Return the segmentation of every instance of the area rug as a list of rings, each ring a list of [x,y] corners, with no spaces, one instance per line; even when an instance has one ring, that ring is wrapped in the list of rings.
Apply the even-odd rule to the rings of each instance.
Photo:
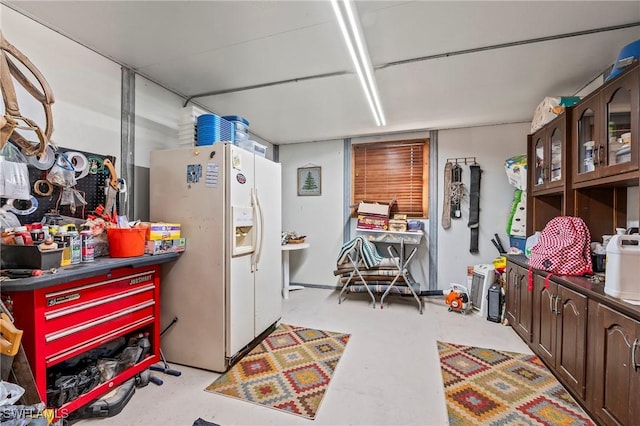
[[[228,371],[205,389],[210,392],[216,393],[259,404],[314,420],[331,379],[349,339],[350,334],[312,329],[284,324],[280,324],[276,330],[267,337]]]
[[[537,356],[466,346],[437,341],[450,425],[553,425],[595,425],[590,418],[575,401]]]

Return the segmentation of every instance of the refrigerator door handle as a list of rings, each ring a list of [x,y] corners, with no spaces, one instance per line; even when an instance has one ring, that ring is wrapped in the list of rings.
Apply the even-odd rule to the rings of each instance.
[[[257,222],[258,226],[257,239],[255,252],[255,270],[258,271],[258,264],[260,260],[262,250],[264,226],[264,218],[259,196],[256,189],[254,193],[258,215],[258,219]]]

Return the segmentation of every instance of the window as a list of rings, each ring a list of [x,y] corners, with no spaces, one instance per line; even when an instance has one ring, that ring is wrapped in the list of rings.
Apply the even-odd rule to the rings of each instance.
[[[356,204],[364,200],[370,201],[387,202],[395,199],[396,203],[391,210],[392,214],[405,214],[409,217],[428,218],[428,174],[429,140],[410,140],[378,143],[353,144],[352,149],[352,204]]]

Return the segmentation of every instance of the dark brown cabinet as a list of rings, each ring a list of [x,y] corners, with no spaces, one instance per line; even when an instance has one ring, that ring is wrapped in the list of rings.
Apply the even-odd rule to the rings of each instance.
[[[594,282],[584,277],[550,276],[544,271],[532,270],[533,284],[532,292],[527,289],[528,262],[524,256],[509,256],[505,272],[507,281],[507,317],[514,330],[544,362],[558,379],[598,424],[624,426],[640,426],[640,331],[640,308],[605,295],[601,283]],[[523,287],[531,296],[527,299],[522,292]],[[532,328],[525,326],[528,317]],[[532,336],[526,333],[532,329]]]
[[[534,329],[532,342],[534,350],[549,366],[554,368],[556,373],[567,387],[571,388],[575,395],[584,400],[586,387],[586,369],[587,315],[588,301],[587,297],[546,279],[544,275],[534,274],[534,292],[533,313]]]
[[[612,183],[621,181],[633,175],[639,169],[639,151],[640,89],[640,73],[638,65],[611,81],[576,105],[571,126],[575,129],[573,136],[573,148],[575,153],[573,161],[573,180],[575,188],[587,185]]]
[[[532,337],[532,293],[528,288],[528,270],[508,261],[506,271],[507,281],[507,289],[506,293],[507,299],[506,316],[510,324],[513,328],[526,342],[530,342]]]
[[[531,189],[533,193],[549,192],[562,187],[565,181],[565,174],[568,169],[567,164],[568,155],[567,154],[567,141],[570,137],[569,128],[567,128],[567,117],[571,117],[571,108],[566,108],[568,109],[532,135],[530,136],[529,151],[529,157],[533,160],[529,170],[532,170]]]
[[[564,112],[533,134],[528,136],[528,187],[532,188],[527,192],[527,235],[531,235],[536,231],[541,231],[544,226],[551,218],[561,215],[572,214],[573,206],[573,199],[570,194],[571,188],[571,137],[572,133],[570,124],[573,113],[573,108],[569,107]]]
[[[640,420],[640,357],[640,323],[602,304],[597,304],[597,323],[594,327],[594,364],[593,372],[595,376],[593,382],[593,412],[605,425],[636,425]]]

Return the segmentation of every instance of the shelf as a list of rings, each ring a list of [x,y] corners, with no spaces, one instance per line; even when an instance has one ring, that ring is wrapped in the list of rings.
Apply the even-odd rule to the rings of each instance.
[[[424,231],[407,231],[403,232],[397,231],[391,231],[379,230],[356,228],[357,232],[363,234],[368,240],[373,242],[394,243],[398,244],[402,242],[405,244],[420,244]]]

